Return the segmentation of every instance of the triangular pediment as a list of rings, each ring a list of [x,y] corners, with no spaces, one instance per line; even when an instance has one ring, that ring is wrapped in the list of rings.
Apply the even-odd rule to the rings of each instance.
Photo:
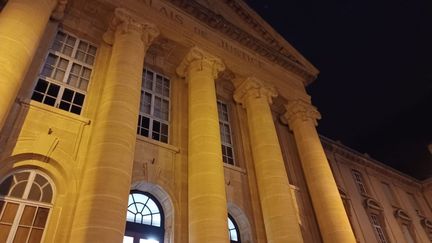
[[[220,32],[269,60],[304,77],[307,83],[314,81],[319,71],[309,62],[265,21],[244,2],[240,0],[167,0],[170,2],[217,31]]]

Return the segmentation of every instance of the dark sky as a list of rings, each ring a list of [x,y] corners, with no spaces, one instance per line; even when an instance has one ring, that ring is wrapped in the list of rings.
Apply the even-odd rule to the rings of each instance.
[[[344,144],[362,153],[367,153],[372,157],[401,171],[422,180],[432,176],[432,155],[428,152],[427,145],[432,143],[432,0],[296,0],[282,1],[244,0],[312,63],[321,71],[317,80],[306,89],[312,97],[313,104],[317,106],[323,117],[319,124],[318,129],[321,134],[335,140],[339,140]]]

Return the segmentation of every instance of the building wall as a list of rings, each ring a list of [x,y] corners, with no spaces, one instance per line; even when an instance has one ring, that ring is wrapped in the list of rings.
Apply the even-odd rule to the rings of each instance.
[[[402,224],[407,224],[413,237],[415,238],[416,242],[430,242],[430,237],[429,228],[425,227],[424,220],[431,217],[431,208],[427,203],[429,196],[424,192],[425,182],[422,182],[401,173],[371,158],[367,155],[359,153],[339,143],[324,138],[322,139],[329,161],[332,166],[333,172],[340,190],[344,193],[347,201],[347,210],[358,242],[377,242],[377,237],[370,221],[370,214],[371,210],[366,201],[371,200],[379,205],[378,209],[372,211],[378,213],[382,218],[382,224],[389,242],[406,242],[401,227]],[[367,193],[363,195],[359,190],[353,172],[354,171],[359,172],[363,178]],[[384,184],[389,186],[393,199],[389,197]],[[416,204],[410,197],[410,193],[415,198]]]
[[[235,89],[234,80],[240,77],[256,76],[276,86],[279,94],[271,106],[274,123],[281,149],[299,225],[304,242],[314,243],[323,242],[315,211],[312,204],[294,134],[280,118],[285,112],[284,104],[293,97],[310,100],[303,86],[310,81],[303,76],[283,68],[201,23],[167,1],[130,0],[126,1],[73,0],[68,2],[65,15],[61,21],[49,21],[15,101],[0,134],[0,181],[15,171],[26,169],[36,169],[46,174],[53,182],[55,196],[42,242],[74,242],[71,231],[77,217],[76,208],[80,197],[86,197],[79,193],[82,184],[87,163],[88,149],[94,138],[95,124],[113,48],[102,39],[108,28],[115,8],[120,7],[126,8],[141,20],[149,20],[159,28],[161,34],[147,51],[144,66],[169,77],[171,82],[169,140],[167,144],[147,137],[137,135],[130,189],[144,191],[153,195],[161,204],[165,214],[165,242],[188,242],[188,82],[176,74],[176,69],[191,46],[198,46],[223,60],[228,69],[215,80],[217,97],[228,105],[236,160],[235,165],[224,164],[224,178],[228,212],[237,222],[242,242],[267,242],[267,237],[251,145],[245,107],[235,102],[233,96]],[[409,215],[413,233],[418,242],[429,242],[422,221],[431,217],[431,187],[406,176],[370,161],[341,146],[325,140],[326,150],[338,187],[346,193],[351,222],[358,242],[377,242],[365,205],[365,199],[373,199],[380,204],[380,212],[384,215],[385,227],[390,242],[404,242],[402,232],[394,213],[396,209],[401,209]],[[78,115],[31,100],[36,83],[58,29],[62,30],[96,45],[98,49],[82,113]],[[399,203],[396,208],[387,202],[380,187],[382,179],[393,187]],[[352,177],[352,169],[358,170],[365,179],[369,194],[365,197],[359,194]],[[227,15],[234,19],[240,18],[237,12],[230,12],[228,5],[208,4],[216,11],[228,11]],[[414,194],[421,208],[420,215],[416,213],[407,196],[406,191]],[[247,24],[242,22],[241,27],[257,35]],[[302,63],[305,58],[288,47]],[[257,16],[251,16],[258,18],[258,22],[266,26]],[[258,36],[259,40],[265,41],[265,37]]]

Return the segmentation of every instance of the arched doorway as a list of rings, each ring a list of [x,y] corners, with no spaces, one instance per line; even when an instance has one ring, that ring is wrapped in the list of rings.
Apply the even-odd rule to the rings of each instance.
[[[164,239],[164,215],[162,207],[157,199],[149,193],[135,190],[129,194],[128,206],[126,220],[126,228],[123,243],[163,243]]]
[[[228,230],[230,241],[230,243],[241,243],[240,234],[239,229],[236,222],[230,214],[228,214]]]

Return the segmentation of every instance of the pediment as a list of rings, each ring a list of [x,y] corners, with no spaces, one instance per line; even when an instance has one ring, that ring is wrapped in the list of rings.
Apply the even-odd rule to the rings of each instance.
[[[307,84],[314,80],[318,74],[318,70],[308,61],[292,46],[242,0],[221,0],[217,1],[209,0],[166,0],[195,18],[212,29],[224,35],[246,47],[252,51],[272,62],[301,76],[305,79]]]

